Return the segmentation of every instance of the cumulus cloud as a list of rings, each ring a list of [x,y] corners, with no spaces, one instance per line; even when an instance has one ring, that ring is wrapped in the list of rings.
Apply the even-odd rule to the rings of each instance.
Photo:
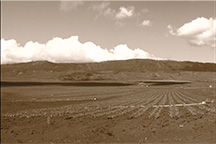
[[[125,18],[134,16],[134,9],[136,9],[132,6],[126,7],[120,7],[118,11],[114,10],[115,9],[110,8],[110,4],[112,3],[108,2],[96,2],[98,3],[94,3],[91,7],[91,9],[92,9],[98,12],[98,15],[109,16],[112,18],[117,19],[123,19]]]
[[[27,42],[24,46],[20,46],[15,40],[7,40],[1,39],[1,64],[14,63],[26,62],[35,61],[45,60],[56,63],[60,63],[81,62],[98,62],[110,60],[123,60],[137,58],[147,59],[145,58],[154,59],[160,59],[150,54],[139,48],[135,49],[130,49],[126,44],[122,44],[118,45],[112,49],[103,48],[97,45],[92,42],[80,43],[77,36],[73,36],[66,39],[59,38],[55,38],[51,40],[44,44],[39,44],[41,43],[31,41]]]
[[[207,18],[202,17],[191,21],[191,22],[185,24],[179,28],[177,29],[175,29],[170,25],[167,26],[168,30],[171,35],[181,37],[186,39],[189,43],[193,45],[200,46],[206,45],[208,46],[215,47],[216,33],[216,19],[211,18],[207,19]]]
[[[151,25],[151,21],[149,20],[144,20],[142,23],[143,26],[150,26]]]
[[[128,17],[132,17],[134,14],[134,7],[132,6],[128,7],[127,8],[125,7],[121,7],[119,8],[119,12],[117,13],[115,17],[118,19],[122,19]]]
[[[110,2],[101,2],[99,3],[95,3],[94,6],[93,4],[91,8],[99,13],[98,14],[98,15],[102,15],[107,16],[114,17],[114,16],[116,12],[114,9],[109,8],[110,4]]]
[[[101,15],[102,16],[107,16],[115,20],[116,20],[116,24],[121,26],[124,24],[120,22],[126,18],[139,17],[140,17],[145,14],[149,12],[149,10],[144,8],[139,11],[140,12],[135,12],[135,7],[133,6],[128,6],[126,7],[122,6],[117,9],[113,9],[111,6],[111,2],[103,1],[105,2],[96,2],[92,4],[89,8],[97,12],[96,18]]]
[[[70,11],[78,7],[78,6],[83,4],[83,1],[61,1],[59,9],[66,12],[69,11]]]
[[[169,32],[171,35],[175,35],[173,28],[171,25],[168,25],[167,28]]]

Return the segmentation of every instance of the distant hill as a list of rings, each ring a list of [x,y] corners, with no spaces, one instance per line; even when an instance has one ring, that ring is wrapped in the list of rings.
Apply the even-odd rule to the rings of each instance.
[[[138,79],[142,77],[154,79],[162,79],[164,77],[170,78],[164,74],[167,73],[174,73],[179,76],[183,72],[216,72],[216,64],[210,63],[187,62],[171,61],[167,61],[144,59],[133,59],[129,60],[108,61],[95,63],[53,63],[45,61],[41,61],[25,63],[13,64],[9,64],[1,65],[2,80],[7,79],[7,80],[14,79],[30,79],[34,80],[38,79],[57,80],[68,80],[72,81],[83,80],[104,80],[123,79],[127,80],[128,79]],[[136,77],[136,73],[141,75]]]

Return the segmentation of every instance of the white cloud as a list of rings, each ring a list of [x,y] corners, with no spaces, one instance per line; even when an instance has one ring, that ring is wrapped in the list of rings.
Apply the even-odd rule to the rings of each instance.
[[[115,9],[110,8],[110,4],[112,3],[109,2],[102,2],[98,3],[94,3],[91,7],[91,9],[92,9],[98,12],[98,15],[109,16],[115,19],[123,19],[128,17],[132,17],[134,14],[134,7],[132,6],[126,7],[128,8],[124,7],[120,7],[118,11],[114,10]]]
[[[151,25],[151,21],[149,20],[144,20],[142,23],[143,26],[150,26]]]
[[[135,7],[131,6],[126,8],[124,7],[120,7],[119,10],[119,12],[115,14],[117,15],[115,17],[118,19],[122,19],[128,17],[132,17],[134,13],[134,8]]]
[[[34,61],[45,60],[56,63],[60,63],[81,62],[99,62],[109,60],[121,60],[137,58],[141,58],[146,59],[146,58],[155,59],[160,59],[150,54],[139,48],[133,50],[129,48],[126,44],[122,44],[118,45],[112,49],[109,50],[96,45],[92,42],[80,43],[77,36],[73,36],[66,39],[59,38],[55,38],[49,41],[45,44],[41,44],[37,42],[33,42],[31,41],[26,43],[23,47],[18,44],[15,40],[7,40],[1,39],[1,64],[27,62]]]
[[[60,8],[59,9],[66,12],[69,11],[70,11],[78,7],[78,6],[83,4],[83,1],[61,1],[60,6]]]
[[[173,28],[171,25],[168,25],[167,28],[168,29],[170,34],[173,35],[175,35]]]
[[[103,1],[105,2],[95,2],[92,6],[91,4],[90,9],[94,10],[95,11],[99,13],[96,15],[96,19],[99,18],[97,17],[101,15],[103,16],[107,16],[117,21],[116,23],[118,26],[120,22],[121,27],[123,25],[120,21],[126,18],[137,17],[139,17],[149,12],[149,10],[144,8],[145,9],[141,9],[139,12],[135,12],[135,7],[133,6],[124,7],[122,6],[117,9],[118,10],[111,8],[111,2]]]
[[[208,18],[200,17],[202,18],[198,18],[190,22],[185,24],[176,30],[170,25],[168,25],[169,32],[171,35],[185,38],[189,43],[193,45],[200,46],[206,45],[208,46],[215,47],[216,33],[216,19],[211,18],[207,19]]]
[[[116,12],[114,9],[109,8],[110,4],[110,2],[99,2],[101,3],[96,3],[90,7],[92,8],[92,9],[98,12],[98,15],[102,15],[107,16],[114,17],[114,16]]]

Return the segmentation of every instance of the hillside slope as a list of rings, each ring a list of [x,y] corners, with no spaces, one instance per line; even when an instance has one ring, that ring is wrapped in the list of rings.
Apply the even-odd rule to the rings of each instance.
[[[189,78],[194,76],[197,77],[196,74],[206,72],[204,73],[209,73],[216,72],[216,64],[210,63],[185,62],[171,61],[163,61],[144,59],[130,59],[132,60],[110,61],[103,62],[97,63],[53,63],[45,61],[29,62],[30,63],[11,64],[1,65],[1,76],[2,80],[41,80],[62,81],[69,80],[67,81],[100,80],[125,80],[148,79],[180,79]],[[188,74],[194,74],[190,76],[185,76]],[[201,78],[200,74],[198,78]],[[202,77],[205,78],[205,76]]]

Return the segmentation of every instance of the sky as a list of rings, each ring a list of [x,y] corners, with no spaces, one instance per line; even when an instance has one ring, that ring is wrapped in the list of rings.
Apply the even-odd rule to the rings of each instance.
[[[45,60],[56,63],[99,62],[109,60],[121,60],[137,58],[147,59],[168,60],[206,62],[215,63],[216,17],[215,18],[216,10],[216,2],[212,1],[124,1],[31,1],[2,1],[1,18],[1,64],[16,63]]]

